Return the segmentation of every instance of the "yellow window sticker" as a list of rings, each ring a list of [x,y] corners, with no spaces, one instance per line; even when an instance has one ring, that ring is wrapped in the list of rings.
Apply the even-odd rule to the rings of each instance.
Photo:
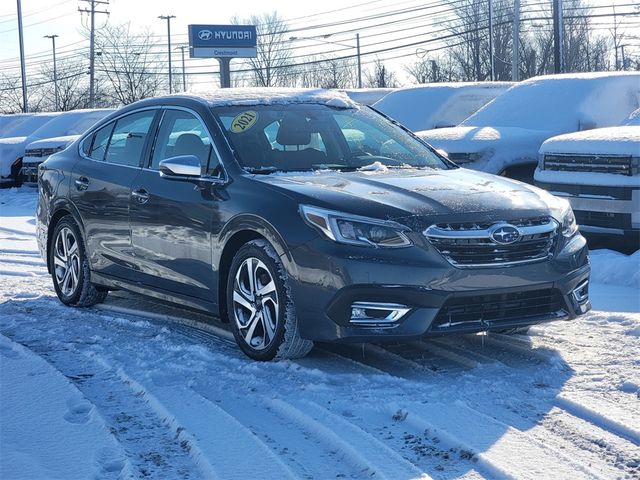
[[[253,111],[246,111],[237,115],[232,121],[230,130],[234,133],[241,133],[246,131],[252,127],[256,123],[258,116],[257,112]]]

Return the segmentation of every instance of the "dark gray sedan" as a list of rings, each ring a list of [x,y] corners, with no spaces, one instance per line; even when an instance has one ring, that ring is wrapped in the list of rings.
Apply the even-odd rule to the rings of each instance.
[[[222,90],[209,97],[171,96],[140,101],[111,114],[64,151],[49,158],[39,169],[38,240],[61,302],[82,308],[104,300],[109,290],[123,289],[206,311],[229,322],[241,350],[256,360],[305,356],[315,341],[401,341],[444,334],[518,330],[548,320],[569,320],[588,311],[589,254],[568,203],[534,187],[514,181],[457,167],[401,126],[340,94],[317,90],[240,90]]]

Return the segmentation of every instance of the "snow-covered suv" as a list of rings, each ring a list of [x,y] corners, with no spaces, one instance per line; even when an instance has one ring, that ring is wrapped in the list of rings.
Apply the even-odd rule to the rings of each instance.
[[[623,235],[636,240],[640,237],[640,109],[637,109],[622,126],[598,129],[553,137],[544,142],[540,149],[539,165],[535,173],[535,184],[550,191],[555,195],[565,198],[572,204],[577,221],[585,232]]]
[[[610,73],[569,74],[535,77],[515,85],[456,127],[416,132],[420,137],[434,147],[446,151],[450,159],[462,166],[495,174],[500,174],[533,183],[533,174],[537,164],[539,148],[546,139],[560,134],[618,125],[640,106],[640,72]]]

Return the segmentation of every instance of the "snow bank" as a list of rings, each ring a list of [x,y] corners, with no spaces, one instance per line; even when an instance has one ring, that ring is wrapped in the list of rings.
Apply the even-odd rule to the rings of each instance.
[[[604,249],[590,251],[591,267],[591,282],[596,283],[611,284],[636,288],[640,291],[640,249],[631,255],[626,255],[615,251]]]
[[[357,108],[358,104],[349,98],[345,93],[321,89],[277,88],[235,88],[231,89],[219,89],[197,95],[198,99],[203,99],[214,107],[219,106],[272,105],[276,104],[281,105],[300,103],[311,103],[327,105],[342,108]]]
[[[622,155],[640,156],[640,126],[621,126],[615,127],[603,128],[561,135],[550,138],[543,143],[540,149],[541,154],[551,153],[574,154]]]
[[[457,83],[442,83],[428,84],[400,89],[390,93],[374,104],[374,107],[402,124],[414,132],[457,125],[480,108],[508,89],[513,84],[509,82],[461,82]]]

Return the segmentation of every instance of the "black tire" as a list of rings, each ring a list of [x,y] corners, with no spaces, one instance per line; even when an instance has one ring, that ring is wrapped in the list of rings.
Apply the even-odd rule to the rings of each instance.
[[[104,290],[99,290],[90,282],[91,274],[84,241],[80,229],[72,216],[68,215],[60,219],[54,230],[48,257],[54,288],[60,301],[66,305],[77,307],[89,307],[105,300],[108,292]]]
[[[313,348],[313,342],[300,337],[297,319],[288,277],[283,265],[273,247],[265,240],[254,240],[241,247],[233,259],[227,280],[227,306],[228,318],[236,341],[241,350],[250,358],[261,361],[267,361],[275,359],[288,359],[304,357]],[[253,283],[249,283],[249,272],[252,272]]]

